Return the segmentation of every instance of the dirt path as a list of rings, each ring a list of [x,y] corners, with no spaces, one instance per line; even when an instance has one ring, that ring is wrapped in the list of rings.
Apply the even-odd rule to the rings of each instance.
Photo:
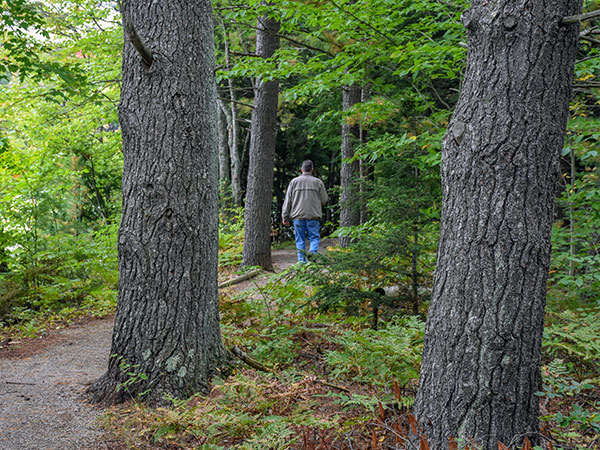
[[[25,358],[14,357],[0,359],[0,450],[72,450],[113,448],[102,443],[99,439],[101,433],[96,423],[102,411],[85,401],[83,394],[88,384],[103,374],[108,360],[113,322],[112,318],[89,321],[84,325],[67,329],[52,337],[49,347],[40,349],[37,343],[26,344],[22,350],[33,352]]]
[[[94,320],[54,333],[48,338],[23,344],[17,351],[4,349],[0,351],[0,450],[85,450],[120,449],[121,445],[104,442],[98,422],[103,410],[88,403],[84,394],[87,386],[105,372],[109,355],[113,323],[112,317],[99,320]],[[295,249],[281,249],[273,251],[273,264],[278,272],[296,263],[297,259]],[[323,241],[322,248],[331,245],[331,241]],[[243,282],[237,289],[245,289]]]

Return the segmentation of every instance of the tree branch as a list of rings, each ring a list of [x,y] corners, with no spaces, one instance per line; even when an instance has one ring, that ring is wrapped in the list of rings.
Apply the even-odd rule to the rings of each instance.
[[[271,373],[273,373],[273,370],[265,366],[256,360],[250,357],[238,347],[236,346],[230,348],[229,351],[249,366],[260,371]]]
[[[577,63],[574,64],[577,64],[593,59],[600,57],[600,54],[595,54],[597,55],[591,55],[583,58],[575,62]]]
[[[600,16],[600,10],[597,10],[578,15],[568,16],[563,18],[559,23],[563,25],[574,24],[582,21]]]
[[[151,51],[146,47],[137,33],[132,23],[128,19],[124,24],[125,31],[129,38],[133,46],[138,52],[142,58],[147,67],[151,66],[153,62],[153,55]]]
[[[600,40],[598,39],[593,38],[588,36],[580,36],[581,41],[582,40],[585,40],[591,43],[593,43],[597,45],[600,45]]]
[[[333,0],[328,0],[332,5],[342,12],[352,17],[356,20],[369,28],[390,42],[395,46],[398,45],[395,40],[390,37],[384,33],[377,29],[372,25],[361,19],[348,10],[344,9]]]
[[[334,56],[329,52],[323,49],[316,47],[310,45],[299,41],[288,36],[278,33],[273,34],[280,38],[297,45],[305,48],[311,50],[323,53],[329,56]],[[247,28],[255,30],[260,30],[259,28],[253,25],[244,22],[240,22],[229,20],[227,22],[231,24],[237,25],[241,25]]]
[[[246,57],[260,58],[261,57],[255,54],[231,51],[230,54],[235,56]]]
[[[598,81],[577,81],[573,83],[573,87],[576,88],[599,88],[600,86],[600,82]]]

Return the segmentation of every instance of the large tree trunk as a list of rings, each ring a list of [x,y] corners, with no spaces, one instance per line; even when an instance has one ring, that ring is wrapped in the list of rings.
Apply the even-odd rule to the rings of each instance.
[[[179,399],[207,389],[209,380],[224,362],[225,354],[219,331],[217,283],[218,218],[217,197],[216,88],[214,74],[214,55],[210,0],[186,2],[124,0],[123,5],[123,21],[128,35],[132,25],[145,45],[153,60],[144,62],[130,42],[126,40],[123,55],[123,85],[119,114],[123,137],[124,170],[123,181],[123,214],[119,235],[119,296],[108,371],[91,389],[97,401],[118,402],[140,395],[152,402],[162,402],[166,393]]]
[[[469,34],[469,50],[465,77],[459,101],[443,142],[442,163],[443,206],[437,264],[427,326],[419,389],[414,410],[434,449],[447,448],[449,436],[477,439],[485,449],[497,449],[498,440],[508,445],[538,432],[539,401],[534,393],[540,389],[540,352],[543,327],[547,277],[550,259],[550,238],[553,215],[554,183],[566,126],[578,29],[577,25],[559,25],[561,17],[578,13],[581,0],[552,0],[541,2],[476,0],[462,18]]]
[[[353,157],[355,145],[360,139],[360,125],[350,123],[345,119],[342,126],[342,153],[341,176],[340,217],[340,227],[346,227],[355,226],[360,224],[360,206],[358,202],[359,179],[360,175],[359,162],[355,161],[350,163],[343,161]],[[356,85],[343,87],[343,111],[347,111],[354,105],[361,101],[361,88]],[[341,247],[347,247],[350,243],[349,237],[341,237],[339,241]]]
[[[278,96],[278,84],[277,80],[267,81],[256,79],[255,84],[255,96],[252,114],[249,165],[246,194],[245,217],[245,236],[243,252],[243,266],[261,266],[268,270],[272,270],[271,251],[271,220],[274,160],[277,126]],[[279,29],[279,24],[277,20],[264,16],[258,20],[256,54],[263,58],[271,58],[280,45],[278,33]]]

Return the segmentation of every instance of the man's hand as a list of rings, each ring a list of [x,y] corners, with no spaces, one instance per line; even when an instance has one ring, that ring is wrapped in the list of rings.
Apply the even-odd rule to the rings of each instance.
[[[281,223],[284,223],[282,224],[286,226],[290,225],[290,222],[289,221],[285,221],[285,220]]]

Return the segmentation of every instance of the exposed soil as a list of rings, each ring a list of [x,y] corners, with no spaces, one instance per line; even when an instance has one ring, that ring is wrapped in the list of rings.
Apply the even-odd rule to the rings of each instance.
[[[25,342],[19,348],[3,353],[0,362],[0,450],[49,450],[115,449],[119,447],[102,442],[101,433],[96,421],[103,411],[85,401],[84,393],[86,386],[104,373],[108,359],[113,322],[112,317],[71,327],[44,339]]]
[[[115,450],[125,448],[122,444],[106,441],[99,420],[104,410],[88,402],[85,393],[87,387],[104,373],[107,367],[113,324],[113,317],[102,319],[92,319],[59,331],[55,330],[42,339],[27,340],[19,343],[0,342],[0,450],[97,450],[106,449]],[[297,263],[295,248],[277,250],[273,251],[273,262],[277,272]],[[246,289],[252,282],[243,282],[235,289]],[[333,244],[328,240],[322,242],[322,249]]]

